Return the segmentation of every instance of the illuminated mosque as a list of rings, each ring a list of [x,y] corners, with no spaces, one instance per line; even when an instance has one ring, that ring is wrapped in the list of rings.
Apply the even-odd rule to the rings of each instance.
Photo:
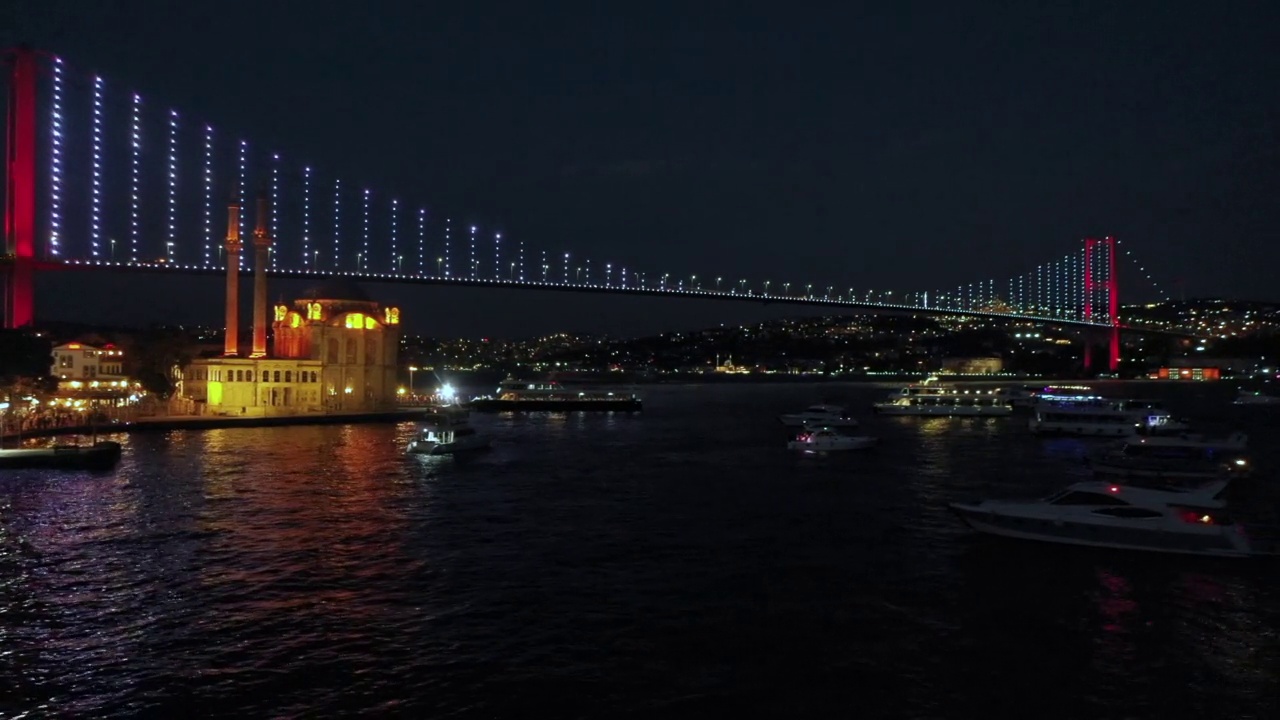
[[[267,294],[266,267],[272,240],[267,229],[267,200],[258,196],[256,227],[253,233],[254,273],[252,350],[245,356],[239,346],[240,206],[234,202],[229,205],[226,244],[226,330],[223,356],[194,360],[181,370],[177,395],[187,412],[199,415],[263,416],[335,412],[366,412],[392,408],[396,402],[400,309],[379,305],[352,281],[333,279],[307,291],[289,307],[283,304],[273,307],[273,349],[267,350]]]

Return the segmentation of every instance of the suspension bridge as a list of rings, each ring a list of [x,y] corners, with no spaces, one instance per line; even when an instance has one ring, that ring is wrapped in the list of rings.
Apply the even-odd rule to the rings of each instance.
[[[1120,360],[1119,259],[1129,260],[1138,278],[1152,279],[1114,237],[1088,238],[1078,247],[1013,277],[908,292],[654,269],[614,259],[587,256],[568,248],[541,247],[403,199],[373,191],[196,121],[101,76],[73,69],[59,56],[22,47],[6,52],[8,87],[5,188],[4,327],[20,328],[35,321],[34,273],[69,269],[222,275],[226,270],[224,207],[229,203],[245,208],[259,192],[267,198],[271,246],[267,259],[269,276],[302,278],[341,276],[360,281],[491,287],[786,303],[870,311],[900,311],[938,315],[1009,318],[1081,327],[1086,337],[1105,336],[1112,370]],[[234,235],[247,238],[244,212]]]

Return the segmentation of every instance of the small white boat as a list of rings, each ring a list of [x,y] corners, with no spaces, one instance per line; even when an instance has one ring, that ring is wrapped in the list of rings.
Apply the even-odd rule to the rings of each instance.
[[[1220,480],[1196,488],[1174,487],[1149,488],[1095,481],[1076,483],[1047,498],[1031,501],[985,500],[966,503],[951,503],[950,508],[970,527],[979,532],[1006,537],[1075,545],[1171,553],[1231,557],[1247,557],[1268,554],[1253,546],[1241,527],[1226,514],[1225,503],[1220,497],[1229,482]]]
[[[490,438],[479,434],[465,422],[459,422],[425,425],[416,437],[408,443],[407,452],[413,454],[441,455],[488,449],[491,442]]]
[[[866,436],[853,436],[840,433],[837,428],[826,426],[805,426],[804,431],[798,434],[794,440],[788,442],[787,449],[792,450],[798,450],[808,452],[822,452],[864,450],[875,446],[878,442],[878,438]]]
[[[846,408],[834,405],[820,404],[813,405],[798,413],[784,414],[779,416],[780,423],[788,427],[803,427],[807,425],[820,425],[828,427],[854,428],[859,426],[859,421],[848,414]]]

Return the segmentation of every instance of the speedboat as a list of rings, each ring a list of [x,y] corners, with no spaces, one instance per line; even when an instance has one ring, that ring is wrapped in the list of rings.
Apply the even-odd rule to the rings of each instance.
[[[465,420],[460,422],[432,423],[424,425],[417,436],[408,443],[407,452],[413,454],[441,455],[454,454],[490,448],[490,438],[479,434]]]
[[[998,536],[1076,545],[1171,553],[1231,557],[1246,557],[1267,554],[1254,547],[1240,526],[1226,514],[1225,503],[1220,497],[1229,482],[1220,479],[1197,488],[1173,487],[1152,488],[1093,481],[1076,483],[1044,499],[1031,501],[989,500],[950,504],[950,508],[973,530]]]
[[[808,406],[803,412],[779,415],[779,420],[786,427],[803,427],[807,425],[819,425],[827,427],[836,427],[851,428],[858,427],[859,423],[857,419],[850,416],[845,408],[841,406],[822,404]]]
[[[1224,476],[1241,476],[1249,474],[1253,468],[1246,457],[1247,435],[1238,432],[1224,438],[1208,438],[1196,434],[1133,436],[1101,449],[1085,459],[1096,475],[1126,478],[1145,478],[1174,481],[1207,480]]]
[[[878,438],[866,436],[853,436],[840,433],[837,428],[829,426],[813,426],[805,425],[803,432],[799,433],[794,440],[788,442],[787,449],[792,450],[801,450],[807,452],[822,452],[860,450],[871,448],[877,444]]]

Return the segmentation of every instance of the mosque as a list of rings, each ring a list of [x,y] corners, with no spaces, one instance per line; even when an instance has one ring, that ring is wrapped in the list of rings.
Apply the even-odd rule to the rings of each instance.
[[[226,244],[226,332],[222,356],[194,360],[180,371],[176,399],[186,413],[199,415],[276,416],[334,412],[367,412],[388,409],[395,405],[400,324],[400,308],[379,305],[353,282],[335,278],[307,291],[290,306],[283,304],[272,307],[272,352],[267,352],[267,294],[266,267],[272,241],[267,228],[267,200],[262,194],[257,199],[256,227],[253,233],[254,273],[252,347],[248,354],[241,353],[239,331],[240,206],[234,202],[229,205]]]

